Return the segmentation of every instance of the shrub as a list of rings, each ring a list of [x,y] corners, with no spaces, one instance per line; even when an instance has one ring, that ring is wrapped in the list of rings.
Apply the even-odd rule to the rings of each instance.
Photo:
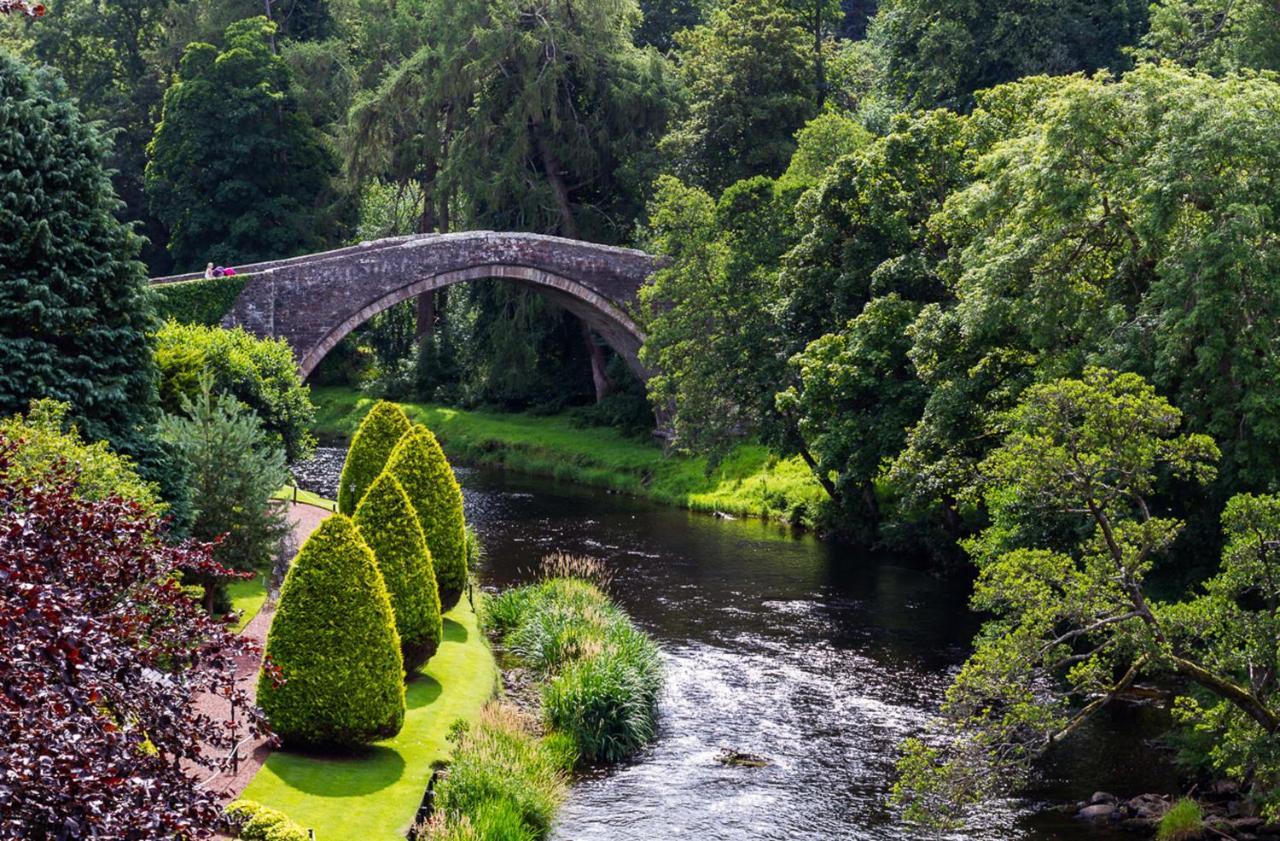
[[[284,580],[278,610],[267,639],[267,655],[280,672],[283,682],[276,681],[267,669],[258,678],[258,700],[274,731],[293,746],[352,746],[396,735],[403,724],[405,708],[403,661],[389,596],[372,551],[363,543],[353,522],[342,514],[327,518],[306,542]]]
[[[402,438],[391,455],[386,469],[400,481],[416,510],[434,563],[442,610],[447,611],[458,603],[467,581],[467,546],[462,494],[451,468],[435,436],[425,427],[418,425]]]
[[[1157,823],[1157,841],[1187,841],[1202,837],[1204,830],[1203,813],[1199,803],[1189,798],[1183,798],[1174,804]]]
[[[238,800],[228,805],[226,809],[227,820],[237,837],[246,841],[309,841],[309,835],[305,828],[295,822],[283,813],[250,800]]]
[[[629,617],[592,584],[575,578],[552,578],[537,584],[513,589],[485,601],[485,628],[500,636],[508,653],[549,681],[543,688],[542,711],[547,724],[570,735],[583,759],[616,761],[630,755],[655,738],[657,705],[662,683],[662,666],[656,644],[634,626]],[[570,567],[591,568],[592,564],[561,558],[546,559],[546,568]]]
[[[340,478],[338,494],[338,508],[341,513],[349,515],[354,513],[364,494],[385,468],[392,452],[403,436],[410,431],[412,425],[402,409],[394,403],[380,401],[367,414],[353,437]]]
[[[400,483],[388,473],[383,473],[374,482],[359,504],[354,519],[361,536],[373,552],[390,596],[406,671],[412,671],[427,662],[437,649],[442,635],[442,623],[437,585],[431,557],[415,511]]]
[[[231,276],[199,279],[185,282],[168,283],[150,287],[150,294],[156,314],[162,319],[181,323],[208,326],[218,326],[231,309],[248,280],[248,275],[239,274]]]
[[[543,711],[549,725],[572,735],[582,756],[591,760],[619,761],[636,752],[655,738],[658,694],[662,684],[661,663],[654,643],[628,623],[612,626],[599,653],[570,662],[543,690]]]
[[[22,443],[9,456],[6,479],[12,482],[46,482],[65,468],[75,473],[75,496],[89,500],[103,500],[115,496],[137,503],[150,513],[157,513],[163,509],[152,486],[140,479],[129,458],[113,452],[105,442],[85,443],[75,426],[67,424],[69,405],[48,399],[32,400],[26,417],[19,415],[0,420],[0,437]]]
[[[160,371],[160,396],[163,409],[172,414],[181,411],[183,397],[195,401],[200,389],[200,376],[206,371],[212,376],[215,391],[228,394],[257,413],[265,430],[282,444],[290,462],[308,457],[314,445],[310,431],[315,422],[315,409],[311,402],[309,390],[300,379],[292,350],[284,340],[260,339],[239,328],[227,329],[169,321],[155,336],[155,359]]]
[[[539,839],[548,836],[556,811],[567,793],[567,771],[574,763],[574,754],[565,740],[553,737],[541,739],[533,734],[533,724],[512,706],[494,703],[487,706],[474,725],[455,725],[452,738],[456,747],[448,774],[437,787],[437,813],[419,833],[419,841],[459,841],[463,839]]]

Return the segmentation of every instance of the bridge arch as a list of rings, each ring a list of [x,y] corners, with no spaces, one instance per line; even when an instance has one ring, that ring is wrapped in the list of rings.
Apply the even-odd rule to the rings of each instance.
[[[638,356],[644,336],[628,311],[635,303],[639,289],[655,267],[655,259],[643,252],[548,236],[478,231],[454,234],[399,237],[363,243],[354,247],[236,268],[248,279],[222,324],[241,327],[259,336],[285,339],[293,349],[302,377],[308,376],[330,350],[350,332],[381,311],[423,293],[459,283],[492,278],[507,279],[536,290],[585,322],[615,350],[641,380],[648,378]],[[154,283],[178,282],[200,278],[197,274],[157,279]]]

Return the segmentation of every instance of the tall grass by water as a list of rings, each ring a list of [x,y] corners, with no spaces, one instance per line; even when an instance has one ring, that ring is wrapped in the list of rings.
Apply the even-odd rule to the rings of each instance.
[[[595,584],[580,577],[554,577],[502,593],[487,600],[484,612],[485,628],[500,641],[507,654],[542,680],[541,705],[545,724],[572,737],[580,757],[586,761],[617,761],[632,755],[655,738],[658,697],[664,681],[658,647]],[[561,557],[551,559],[547,567],[553,572],[575,567],[581,576],[590,564]]]

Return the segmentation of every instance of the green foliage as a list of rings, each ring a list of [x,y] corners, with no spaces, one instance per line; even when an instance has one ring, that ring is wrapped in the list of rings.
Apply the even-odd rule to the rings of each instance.
[[[270,45],[276,25],[263,18],[250,18],[229,25],[222,50],[206,43],[190,43],[182,57],[176,79],[165,93],[162,117],[147,151],[146,189],[153,211],[170,230],[169,249],[177,266],[193,270],[209,261],[230,265],[290,256],[320,249],[334,238],[336,196],[330,183],[337,166],[323,138],[290,97],[290,70]]]
[[[1187,841],[1202,837],[1204,830],[1203,811],[1197,802],[1187,797],[1178,801],[1162,816],[1157,825],[1156,837],[1158,841]]]
[[[414,427],[399,440],[387,463],[385,470],[400,483],[417,513],[434,566],[442,610],[447,611],[457,604],[467,584],[467,543],[461,491],[450,465],[434,435],[421,425]]]
[[[428,661],[438,648],[442,634],[441,609],[432,560],[415,511],[399,482],[388,473],[383,473],[374,482],[361,500],[353,519],[363,539],[373,552],[390,596],[406,672],[411,673]]]
[[[1147,21],[1147,3],[1142,0],[1083,0],[1073,3],[1000,0],[980,4],[961,0],[882,0],[867,34],[882,60],[880,84],[885,93],[910,107],[970,108],[973,92],[1020,78],[1039,74],[1058,75],[1105,68],[1120,71],[1130,66],[1124,49],[1135,44]]]
[[[757,176],[777,177],[783,173],[796,147],[795,134],[818,112],[818,94],[813,72],[809,39],[798,16],[782,0],[734,0],[713,12],[708,23],[678,34],[678,67],[688,89],[688,114],[661,143],[664,154],[672,161],[677,177],[715,194],[737,181]]]
[[[247,281],[247,275],[235,275],[227,277],[209,278],[149,287],[156,315],[163,320],[172,320],[185,324],[217,326],[230,311]]]
[[[778,395],[779,410],[793,419],[803,444],[817,461],[816,470],[826,475],[835,474],[835,485],[843,497],[853,490],[860,492],[876,517],[874,483],[887,462],[897,455],[905,444],[906,430],[918,419],[927,395],[908,359],[910,341],[907,332],[920,307],[893,294],[871,300],[861,315],[849,322],[844,330],[821,337],[790,361],[799,378],[799,384]]]
[[[402,409],[394,403],[379,401],[365,416],[351,441],[339,482],[338,499],[338,510],[345,514],[353,514],[365,493],[388,464],[389,459],[398,442],[410,431],[412,425]]]
[[[908,742],[894,796],[910,819],[934,822],[956,819],[973,802],[1026,784],[1035,758],[1065,738],[1142,675],[1177,674],[1214,699],[1204,708],[1181,699],[1179,708],[1208,727],[1223,727],[1222,770],[1239,778],[1244,767],[1231,761],[1280,725],[1280,698],[1269,680],[1246,682],[1258,655],[1274,661],[1275,607],[1280,591],[1255,579],[1258,563],[1269,564],[1266,528],[1280,525],[1280,503],[1246,499],[1232,504],[1226,524],[1233,534],[1220,576],[1203,599],[1169,605],[1150,601],[1143,590],[1146,577],[1183,529],[1179,520],[1153,514],[1152,496],[1163,473],[1202,484],[1213,479],[1217,448],[1207,436],[1179,434],[1181,414],[1137,375],[1090,368],[1081,380],[1059,380],[1028,389],[1016,410],[1006,416],[1004,440],[981,465],[991,525],[965,545],[979,569],[972,607],[994,617],[975,641],[975,651],[948,691],[937,739]],[[1268,782],[1276,780],[1275,752],[1271,749],[1248,760]],[[1255,588],[1268,608],[1242,607],[1240,597]],[[1268,640],[1258,651],[1255,630]],[[1222,633],[1239,633],[1223,645]]]
[[[669,260],[640,291],[646,334],[640,357],[654,373],[647,385],[654,406],[675,406],[672,421],[680,446],[720,456],[745,432],[773,432],[774,395],[785,371],[777,319],[772,310],[778,296],[776,266],[787,245],[790,200],[777,184],[762,177],[735,184],[716,202],[705,192],[665,175],[658,182],[649,217],[649,246]]]
[[[16,415],[0,421],[0,438],[21,443],[15,452],[7,455],[6,481],[39,483],[49,480],[60,462],[76,472],[76,496],[91,500],[102,500],[115,496],[137,503],[149,512],[160,513],[165,507],[158,498],[156,488],[140,478],[131,460],[112,451],[106,442],[89,443],[83,440],[75,426],[68,423],[69,405],[48,399],[32,401],[26,416]]]
[[[807,186],[817,183],[830,168],[840,159],[863,149],[872,142],[872,136],[861,124],[846,115],[831,111],[827,111],[810,120],[796,134],[796,149],[782,178],[782,182]]]
[[[551,578],[541,583],[506,591],[486,602],[486,627],[518,661],[546,680],[542,696],[543,714],[548,724],[572,737],[580,756],[586,760],[618,761],[634,754],[656,736],[657,699],[663,683],[662,665],[656,644],[594,585],[573,578]]]
[[[53,71],[32,71],[6,52],[0,51],[0,122],[6,139],[0,145],[0,313],[0,414],[23,412],[32,399],[47,397],[71,404],[71,414],[89,440],[107,439],[119,449],[132,450],[155,412],[154,369],[146,336],[154,325],[146,294],[144,267],[136,259],[142,240],[114,216],[118,203],[103,165],[110,146],[95,126],[84,120]]]
[[[641,46],[653,46],[664,52],[670,50],[676,43],[675,36],[680,32],[702,23],[710,3],[706,0],[641,0],[642,21],[635,34],[635,42]]]
[[[196,324],[181,324],[170,321],[155,336],[155,359],[161,375],[160,392],[163,407],[170,413],[178,412],[184,398],[195,399],[198,394],[200,377],[210,375],[215,391],[231,396],[258,415],[267,434],[284,449],[290,463],[308,457],[314,444],[310,430],[315,418],[309,388],[300,381],[292,350],[284,340],[261,339],[238,327],[230,330]]]
[[[1150,30],[1144,35],[1138,58],[1152,61],[1169,60],[1207,72],[1220,73],[1245,69],[1280,70],[1280,29],[1277,25],[1275,6],[1265,0],[1158,0],[1151,8]]]
[[[236,837],[245,841],[307,841],[310,837],[305,828],[293,821],[285,814],[250,800],[236,800],[226,807],[227,818],[236,832]]]
[[[556,811],[568,793],[567,773],[575,759],[562,740],[552,736],[540,738],[533,734],[533,726],[514,707],[492,702],[474,724],[454,726],[451,738],[455,746],[448,774],[436,788],[436,813],[426,825],[418,828],[417,841],[451,841],[497,839],[516,841],[541,839],[549,836]]]
[[[394,736],[403,726],[405,711],[404,667],[391,603],[373,553],[361,539],[352,520],[337,513],[323,522],[305,543],[287,574],[266,645],[266,656],[280,671],[283,682],[277,683],[265,669],[258,681],[258,701],[274,730],[288,745],[300,747],[355,746]]]
[[[160,436],[188,466],[194,519],[190,527],[191,536],[202,541],[219,541],[213,550],[213,559],[224,567],[240,571],[252,571],[268,567],[290,527],[284,510],[270,498],[288,479],[283,452],[265,434],[254,411],[245,409],[227,394],[213,395],[211,378],[207,374],[202,376],[195,401],[182,397],[182,416],[164,415],[160,422]],[[225,583],[217,579],[205,579],[207,607],[212,608]]]

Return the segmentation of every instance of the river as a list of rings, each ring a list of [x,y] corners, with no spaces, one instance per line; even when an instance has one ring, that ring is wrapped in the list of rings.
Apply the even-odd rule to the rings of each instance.
[[[610,841],[806,839],[921,839],[929,835],[896,822],[885,806],[897,742],[921,728],[964,656],[977,624],[966,608],[967,583],[940,579],[902,560],[871,555],[761,522],[724,520],[562,484],[463,468],[460,472],[468,515],[486,547],[483,575],[486,587],[501,588],[530,580],[541,556],[556,549],[605,560],[613,574],[610,593],[663,648],[667,669],[658,740],[633,762],[588,775],[576,783],[556,825],[559,841]],[[1092,828],[1050,808],[1102,789],[1124,795],[1175,790],[1176,781],[1146,742],[1158,732],[1160,715],[1149,708],[1128,708],[1104,716],[1049,765],[1036,792],[984,808],[978,827],[949,837],[1017,841],[1113,841],[1134,836]],[[762,754],[771,761],[765,769],[726,767],[715,761],[722,747]]]

